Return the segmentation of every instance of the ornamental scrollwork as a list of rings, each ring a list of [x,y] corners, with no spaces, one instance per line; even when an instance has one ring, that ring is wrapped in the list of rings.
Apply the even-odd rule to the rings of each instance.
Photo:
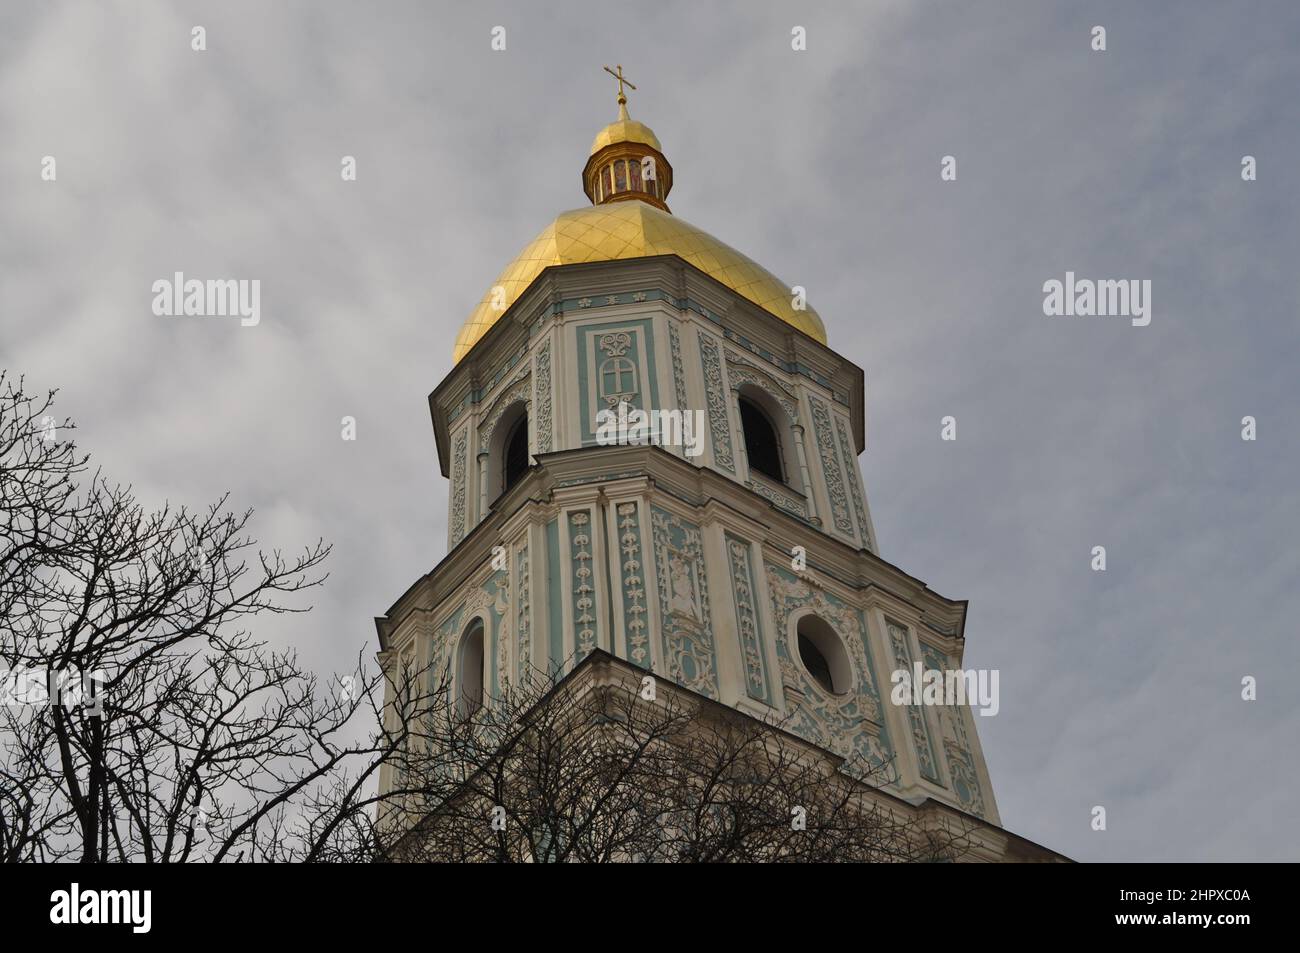
[[[892,781],[892,750],[863,637],[864,623],[858,612],[804,579],[769,564],[765,569],[777,632],[777,656],[791,719],[791,731],[848,759],[850,772],[887,771]],[[846,644],[853,672],[851,689],[841,695],[831,694],[805,675],[793,659],[798,646],[791,646],[787,637],[793,612],[807,609],[827,622]]]
[[[651,515],[657,585],[662,623],[663,655],[671,678],[691,689],[712,698],[717,698],[714,648],[710,615],[708,586],[704,563],[701,531],[698,527],[658,507],[652,507]]]
[[[453,487],[451,521],[451,543],[453,547],[464,537],[466,524],[466,477],[467,431],[463,430],[458,434],[454,445],[452,467],[452,481]]]
[[[494,402],[490,411],[479,428],[480,444],[480,452],[488,452],[493,432],[504,414],[518,402],[527,402],[530,392],[528,375],[526,371],[508,386]]]
[[[965,726],[965,716],[960,706],[944,705],[938,707],[942,743],[952,781],[952,788],[962,806],[974,814],[985,817],[986,808],[970,741]],[[922,652],[927,670],[946,671],[951,667],[947,656],[935,648],[922,643]]]
[[[836,418],[836,425],[842,454],[849,472],[849,484],[848,491],[852,500],[863,543],[868,548],[874,551],[874,544],[870,537],[869,526],[865,512],[864,497],[856,454],[850,452],[851,448],[843,420]]]
[[[548,340],[540,348],[537,359],[536,399],[537,413],[537,437],[538,453],[548,453],[552,448],[552,406],[551,383],[551,345]]]
[[[726,398],[725,400],[720,360],[716,343],[708,335],[700,334],[699,343],[706,384],[706,396],[715,462],[719,467],[729,472],[735,473]]]
[[[627,332],[616,332],[602,335],[599,340],[598,345],[605,354],[611,357],[624,357],[632,345],[631,335]]]
[[[762,638],[756,602],[749,544],[741,540],[727,535],[728,552],[732,571],[732,585],[738,625],[738,633],[745,672],[746,691],[750,697],[765,702],[769,701],[766,671],[763,657]]]
[[[635,503],[628,502],[617,505],[618,528],[620,544],[624,610],[624,624],[630,656],[636,664],[648,667],[649,641],[647,633],[644,574],[638,508]]]
[[[590,517],[587,510],[570,513],[571,555],[574,571],[573,609],[578,661],[596,648],[595,617],[593,613],[595,589],[592,584],[593,577],[590,526]]]
[[[938,784],[939,776],[927,727],[921,707],[912,703],[906,706],[913,743],[917,754],[921,774],[926,778]],[[894,661],[896,668],[910,673],[913,669],[912,658],[907,629],[891,621],[887,621],[887,628]]]
[[[849,513],[847,497],[833,440],[832,424],[829,412],[820,400],[810,396],[809,401],[812,409],[819,454],[830,497],[834,525],[837,531],[852,539],[854,534],[852,522]]]

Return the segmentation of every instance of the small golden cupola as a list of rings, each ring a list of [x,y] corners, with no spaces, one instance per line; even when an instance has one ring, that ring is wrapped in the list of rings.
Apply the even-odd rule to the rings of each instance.
[[[672,168],[662,153],[660,143],[651,129],[644,124],[630,118],[624,88],[637,89],[623,74],[621,64],[616,70],[604,67],[619,83],[617,100],[619,109],[617,120],[607,126],[596,136],[582,174],[584,191],[594,206],[632,200],[644,202],[666,211],[671,211],[665,201],[672,185]]]

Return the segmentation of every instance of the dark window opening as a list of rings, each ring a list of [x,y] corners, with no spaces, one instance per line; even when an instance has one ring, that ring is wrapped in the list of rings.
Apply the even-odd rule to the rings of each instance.
[[[779,440],[773,426],[765,413],[754,402],[742,397],[739,404],[744,440],[750,468],[778,482],[785,482],[781,460]]]
[[[514,425],[509,435],[506,445],[503,487],[503,491],[508,490],[524,476],[529,466],[528,435],[527,416],[523,415]]]
[[[476,623],[473,629],[462,641],[460,651],[459,692],[461,716],[467,718],[472,716],[483,706],[484,658],[483,629],[481,623]]]
[[[800,657],[809,674],[828,692],[834,693],[834,686],[829,663],[822,653],[805,634],[798,633],[798,642]]]
[[[818,616],[809,615],[800,618],[797,628],[797,643],[800,660],[808,674],[822,689],[831,694],[842,695],[852,690],[854,683],[853,668],[843,641],[829,624]]]

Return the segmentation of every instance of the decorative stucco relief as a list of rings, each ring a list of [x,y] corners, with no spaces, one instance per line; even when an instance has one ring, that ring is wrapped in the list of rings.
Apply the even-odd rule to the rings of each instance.
[[[874,542],[871,538],[865,509],[864,498],[856,454],[851,452],[851,447],[844,421],[837,417],[836,426],[841,451],[849,477],[848,493],[852,500],[858,526],[864,546],[875,552]]]
[[[456,438],[453,451],[452,471],[451,544],[453,548],[465,535],[466,521],[466,457],[468,433],[463,429]]]
[[[986,816],[986,808],[971,746],[965,725],[966,715],[959,706],[938,706],[938,710],[943,749],[952,779],[952,789],[965,809],[979,816]],[[922,650],[925,666],[928,670],[945,671],[955,667],[940,649],[922,643]]]
[[[715,462],[718,467],[731,473],[735,471],[727,405],[717,344],[710,336],[700,333],[699,340],[706,385],[706,396]]]
[[[937,784],[940,780],[933,749],[922,709],[917,705],[906,705],[913,743],[917,755],[921,775]],[[891,621],[886,621],[894,661],[897,669],[913,672],[912,655],[909,639],[909,633],[905,627]]]
[[[777,655],[787,702],[791,715],[791,731],[848,759],[846,769],[858,773],[873,771],[882,783],[895,780],[892,764],[892,751],[871,663],[864,641],[865,626],[861,613],[827,592],[783,568],[768,564],[766,570],[777,634]],[[798,646],[789,644],[790,616],[805,607],[828,623],[845,643],[853,670],[853,687],[841,695],[831,694],[806,676],[794,659]]]
[[[670,320],[669,327],[670,348],[677,408],[685,411],[688,407],[685,386],[685,375],[681,350],[680,336],[675,323]]]
[[[712,698],[717,698],[715,655],[710,618],[708,586],[704,563],[701,534],[698,527],[663,509],[652,507],[651,514],[656,573],[662,623],[663,655],[671,678],[691,689]]]
[[[837,531],[851,539],[854,534],[848,507],[848,502],[835,446],[830,415],[825,405],[819,399],[810,396],[809,400],[813,415],[819,454],[830,499],[834,526]]]
[[[549,340],[542,344],[537,356],[537,367],[535,403],[537,410],[537,454],[546,453],[551,450],[553,429],[552,420],[551,369],[551,344]]]
[[[732,574],[732,584],[739,638],[744,670],[746,691],[749,697],[769,704],[770,698],[758,608],[756,604],[755,581],[751,563],[750,543],[727,534],[726,539]]]
[[[632,501],[617,505],[618,529],[621,555],[624,625],[631,660],[640,666],[649,667],[649,639],[646,633],[647,625],[646,619],[645,590],[638,505]]]
[[[784,388],[769,375],[748,362],[728,354],[726,358],[728,370],[728,378],[733,390],[737,390],[742,386],[748,384],[762,390],[781,406],[792,424],[800,423],[797,405],[794,395]]]
[[[575,633],[576,661],[580,661],[596,647],[596,618],[593,613],[595,588],[592,584],[593,579],[590,522],[590,511],[583,510],[570,513],[570,540],[574,587],[573,594],[573,618]]]
[[[479,427],[479,438],[480,452],[487,452],[490,448],[491,439],[497,425],[505,413],[518,402],[527,401],[530,394],[529,374],[525,369],[501,394],[494,402],[491,409]]]

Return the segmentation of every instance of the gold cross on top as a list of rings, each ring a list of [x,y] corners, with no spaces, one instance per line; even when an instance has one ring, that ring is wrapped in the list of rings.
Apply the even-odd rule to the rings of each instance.
[[[618,97],[618,103],[623,106],[627,101],[624,92],[624,85],[634,90],[638,88],[623,76],[621,64],[617,64],[617,72],[606,66],[603,67],[605,71],[609,73],[617,79],[619,84]]]

